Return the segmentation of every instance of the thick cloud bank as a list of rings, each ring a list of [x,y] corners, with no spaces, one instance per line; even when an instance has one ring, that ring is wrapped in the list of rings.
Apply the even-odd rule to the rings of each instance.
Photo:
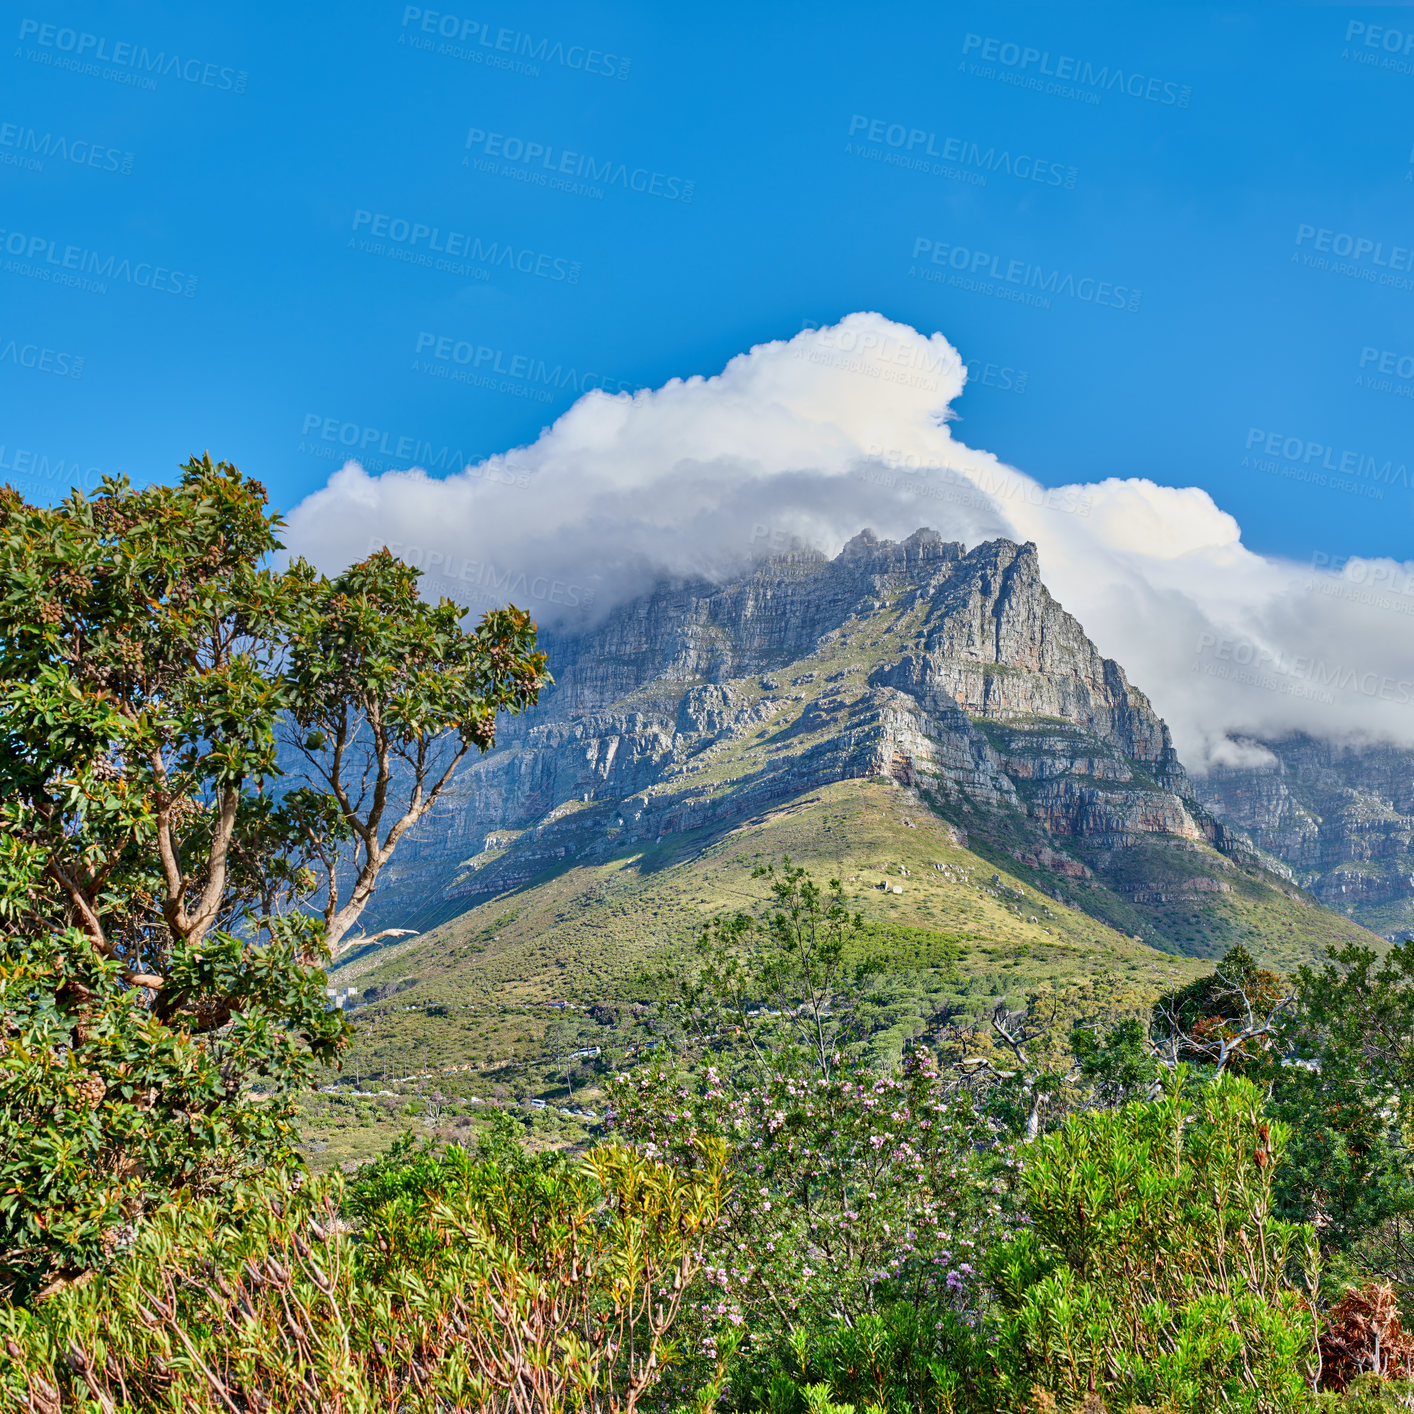
[[[1046,584],[1165,715],[1188,765],[1257,763],[1266,755],[1248,739],[1300,730],[1331,738],[1382,738],[1414,746],[1414,564],[1359,560],[1332,567],[1305,566],[1256,555],[1242,546],[1240,526],[1201,489],[1164,487],[1141,478],[1050,488],[951,437],[946,418],[967,377],[961,358],[939,333],[928,336],[872,313],[855,313],[833,326],[755,347],[711,378],[695,377],[631,395],[588,392],[535,441],[440,480],[416,470],[373,476],[351,461],[290,513],[290,547],[331,571],[385,544],[429,572],[425,588],[479,607],[512,599],[546,622],[584,621],[668,574],[723,578],[798,543],[833,552],[863,527],[899,539],[924,524],[970,545],[998,535],[1037,542]]]

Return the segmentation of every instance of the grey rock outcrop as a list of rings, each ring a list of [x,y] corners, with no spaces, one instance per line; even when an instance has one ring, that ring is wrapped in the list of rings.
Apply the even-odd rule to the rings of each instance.
[[[1199,805],[1163,722],[1117,663],[1104,657],[1043,584],[1035,545],[996,540],[971,550],[923,529],[898,544],[862,532],[833,559],[811,553],[781,557],[729,584],[667,583],[577,634],[551,633],[543,641],[557,682],[531,714],[504,724],[497,750],[471,765],[395,861],[386,893],[467,902],[522,884],[559,860],[600,858],[639,842],[730,823],[831,781],[864,776],[890,776],[971,817],[1002,815],[1029,836],[1013,853],[1074,879],[1088,876],[1096,852],[1122,850],[1149,836],[1175,837],[1248,858],[1252,846],[1238,830],[1221,826]]]
[[[1249,834],[1257,846],[1288,864],[1297,880],[1329,907],[1342,911],[1391,938],[1414,928],[1414,751],[1385,744],[1335,743],[1300,735],[1261,743],[1274,758],[1268,766],[1246,769],[1216,767],[1197,782],[1198,793],[1213,813]]]

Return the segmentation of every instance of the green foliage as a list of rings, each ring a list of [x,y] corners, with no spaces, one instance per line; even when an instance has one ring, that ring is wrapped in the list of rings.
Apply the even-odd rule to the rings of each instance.
[[[53,1410],[98,1406],[112,1410],[277,1411],[283,1414],[368,1414],[374,1411],[631,1411],[677,1358],[669,1332],[719,1209],[726,1179],[720,1146],[706,1144],[695,1168],[684,1173],[609,1144],[579,1161],[502,1165],[445,1155],[441,1182],[422,1194],[407,1185],[365,1214],[358,1243],[337,1217],[340,1182],[268,1191],[264,1203],[233,1213],[211,1200],[167,1208],[145,1225],[130,1253],[89,1284],[65,1290],[35,1311],[0,1307],[0,1407]],[[426,1169],[425,1153],[405,1167]]]
[[[399,837],[437,797],[437,762],[489,742],[494,712],[533,702],[543,666],[527,615],[503,610],[464,634],[455,605],[418,602],[415,572],[383,553],[330,582],[303,565],[270,570],[278,526],[259,483],[208,457],[189,462],[177,486],[135,489],[121,478],[51,509],[34,507],[0,486],[0,1290],[26,1293],[91,1272],[131,1241],[134,1225],[168,1194],[229,1196],[264,1167],[294,1161],[293,1093],[347,1046],[346,1022],[326,1005],[321,961],[358,915]],[[293,730],[314,777],[280,781]],[[340,870],[355,876],[348,900],[338,903]],[[405,807],[393,807],[398,779],[411,791]]]
[[[424,1138],[420,1143],[410,1131],[401,1135],[384,1155],[359,1167],[342,1191],[341,1215],[358,1226],[382,1235],[386,1249],[402,1262],[414,1251],[430,1258],[439,1243],[425,1222],[426,1205],[475,1191],[489,1170],[528,1183],[536,1175],[562,1178],[572,1167],[563,1152],[548,1150],[532,1156],[522,1147],[520,1127],[503,1111],[498,1111],[492,1129],[481,1136],[474,1153],[459,1145],[439,1145]],[[369,1256],[373,1267],[382,1269],[379,1257]]]
[[[1335,953],[1322,969],[1300,968],[1294,980],[1297,1004],[1282,1039],[1292,1057],[1304,1063],[1271,1067],[1272,1112],[1292,1126],[1292,1141],[1276,1194],[1286,1214],[1320,1221],[1325,1244],[1346,1247],[1395,1218],[1414,1213],[1414,1170],[1405,1136],[1414,1116],[1414,947],[1403,942],[1379,959],[1373,950],[1353,945]]]
[[[45,939],[8,939],[0,966],[0,1013],[5,1018],[0,1070],[0,1279],[20,1294],[103,1262],[132,1241],[136,1226],[158,1201],[171,1192],[231,1194],[267,1165],[297,1162],[291,1108],[285,1101],[242,1093],[245,1079],[259,1076],[286,1087],[309,1082],[317,1062],[341,1041],[342,1018],[327,1009],[320,974],[307,968],[289,941],[277,935],[257,950],[228,935],[215,937],[217,954],[245,953],[239,1009],[219,1034],[193,1036],[187,1026],[160,1016],[141,990],[124,982],[121,961],[105,957],[76,929]]]
[[[1107,1106],[1116,1106],[1137,1098],[1154,1082],[1155,1066],[1143,1024],[1135,1018],[1125,1018],[1105,1033],[1099,1034],[1091,1027],[1078,1024],[1072,1029],[1071,1042],[1079,1077],[1091,1088],[1098,1103]]]
[[[840,1320],[825,1325],[817,1334],[800,1327],[792,1332],[785,1353],[765,1371],[748,1371],[736,1394],[736,1407],[768,1414],[853,1414],[857,1411],[875,1411],[879,1414],[944,1414],[992,1407],[985,1386],[986,1357],[982,1340],[950,1312],[937,1319],[931,1310],[897,1302],[879,1314],[868,1313],[852,1323]]]
[[[1367,1414],[1407,1414],[1414,1406],[1414,1382],[1406,1380],[1390,1381],[1371,1375],[1366,1375],[1341,1392],[1327,1392],[1322,1395],[1316,1407],[1324,1414]]]
[[[778,873],[774,864],[755,869],[752,878],[768,878],[774,903],[762,922],[745,913],[713,920],[703,930],[697,949],[696,972],[670,970],[664,980],[675,985],[672,1005],[679,1022],[703,1048],[720,1044],[722,1036],[731,1033],[745,1041],[747,1056],[759,1079],[780,1068],[801,1064],[828,1078],[841,1052],[869,1036],[871,1029],[871,983],[884,969],[884,960],[876,955],[851,962],[848,955],[863,932],[862,915],[849,912],[839,879],[830,880],[828,894],[786,856]],[[780,1036],[787,1052],[779,1056]]]
[[[1061,1409],[1077,1409],[1093,1390],[1113,1409],[1159,1404],[1177,1414],[1204,1414],[1218,1408],[1269,1414],[1308,1407],[1314,1374],[1316,1325],[1310,1299],[1288,1283],[1288,1269],[1301,1265],[1313,1300],[1318,1266],[1313,1230],[1272,1216],[1272,1178],[1287,1142],[1287,1128],[1263,1115],[1261,1092],[1248,1081],[1230,1075],[1196,1088],[1182,1067],[1168,1077],[1158,1100],[1074,1116],[1030,1150],[1025,1175],[1029,1228],[994,1253],[988,1267],[1003,1309],[998,1344],[1015,1358],[1002,1377],[1019,1403],[1034,1382],[1052,1393]]]
[[[411,1131],[405,1131],[393,1143],[388,1150],[377,1158],[360,1166],[344,1187],[341,1209],[343,1216],[355,1222],[364,1222],[388,1203],[443,1193],[453,1176],[469,1162],[466,1151],[458,1146],[443,1148],[426,1139],[420,1142]]]

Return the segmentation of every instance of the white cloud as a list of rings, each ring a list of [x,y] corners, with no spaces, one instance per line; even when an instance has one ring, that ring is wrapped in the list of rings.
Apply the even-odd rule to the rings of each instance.
[[[939,333],[929,336],[871,313],[856,313],[834,326],[755,347],[711,378],[694,377],[630,395],[586,394],[535,441],[440,480],[416,471],[371,476],[352,461],[289,514],[289,544],[331,570],[385,543],[431,572],[428,592],[452,592],[472,605],[513,597],[546,621],[632,596],[664,574],[724,577],[797,540],[833,553],[862,527],[898,539],[924,524],[970,545],[997,535],[1037,541],[1047,585],[1165,715],[1188,765],[1260,761],[1249,739],[1301,730],[1328,737],[1375,736],[1414,745],[1414,632],[1414,564],[1357,560],[1337,575],[1254,554],[1243,546],[1238,523],[1198,487],[1163,487],[1141,477],[1051,489],[952,437],[947,419],[966,377],[960,356]]]

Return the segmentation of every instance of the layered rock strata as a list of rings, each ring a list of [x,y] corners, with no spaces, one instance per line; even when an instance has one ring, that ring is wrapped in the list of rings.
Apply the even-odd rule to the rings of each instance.
[[[1197,782],[1198,793],[1212,812],[1249,834],[1255,843],[1290,866],[1296,878],[1327,906],[1340,910],[1392,938],[1414,929],[1414,751],[1381,743],[1337,743],[1299,735],[1262,743],[1271,758],[1266,765],[1251,769],[1215,768]]]
[[[465,770],[445,802],[405,844],[383,893],[468,901],[516,887],[568,859],[595,859],[672,834],[728,825],[833,780],[883,775],[927,793],[941,807],[1021,836],[1011,853],[1061,877],[1083,878],[1100,855],[1155,837],[1179,839],[1249,861],[1252,847],[1241,831],[1220,824],[1199,804],[1164,724],[1117,663],[1104,657],[1043,584],[1035,546],[997,540],[971,550],[922,529],[900,544],[861,533],[833,559],[814,553],[784,556],[729,584],[667,583],[580,632],[544,635],[556,684],[531,714],[507,724],[497,749]]]

